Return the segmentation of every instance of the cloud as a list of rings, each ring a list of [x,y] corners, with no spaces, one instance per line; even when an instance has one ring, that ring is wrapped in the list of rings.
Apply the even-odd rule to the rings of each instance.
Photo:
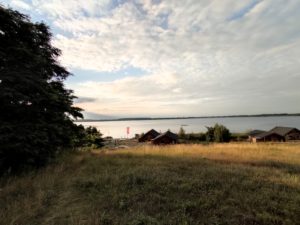
[[[80,101],[76,103],[91,112],[105,114],[124,115],[193,115],[285,112],[296,112],[300,110],[300,105],[296,103],[300,96],[298,85],[300,81],[299,71],[300,67],[300,30],[299,26],[300,16],[300,2],[296,0],[266,0],[262,1],[254,0],[237,1],[233,0],[192,0],[188,1],[172,0],[125,0],[119,1],[111,0],[92,1],[32,0],[31,7],[50,20],[56,31],[53,44],[64,51],[60,62],[69,68],[110,74],[130,68],[137,68],[145,73],[140,76],[127,75],[110,82],[96,82],[92,80],[69,84],[78,96],[95,99],[95,101]]]
[[[31,6],[23,1],[19,0],[12,0],[11,3],[12,6],[20,9],[27,10],[27,11],[31,9]]]
[[[52,17],[53,19],[62,18],[68,19],[69,18],[89,16],[98,16],[102,14],[104,12],[110,1],[108,0],[75,0],[77,1],[71,0],[46,0],[48,1],[40,0],[32,0],[32,4],[36,9],[42,13],[44,13],[48,16]]]
[[[77,97],[79,98],[75,99],[75,103],[83,103],[94,102],[98,99],[90,97],[89,97]]]

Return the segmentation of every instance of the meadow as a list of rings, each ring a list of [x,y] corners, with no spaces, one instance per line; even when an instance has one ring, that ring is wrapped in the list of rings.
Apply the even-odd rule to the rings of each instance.
[[[40,224],[53,225],[67,224],[82,225],[103,225],[107,224],[137,225],[176,224],[180,225],[209,224],[243,224],[247,225],[256,224],[278,224],[291,225],[300,224],[300,143],[255,144],[245,143],[227,144],[154,146],[149,145],[134,147],[122,150],[93,150],[66,155],[58,161],[47,167],[38,171],[12,177],[4,177],[0,179],[0,225],[36,225]]]

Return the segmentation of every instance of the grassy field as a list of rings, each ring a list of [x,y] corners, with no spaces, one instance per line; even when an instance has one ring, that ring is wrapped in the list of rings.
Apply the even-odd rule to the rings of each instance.
[[[147,146],[114,151],[95,151],[78,153],[64,158],[59,162],[37,172],[17,177],[5,178],[0,179],[0,225],[38,225],[42,224],[51,225],[72,224],[76,225],[117,224],[132,225],[179,224],[183,225],[206,224],[243,224],[247,225],[256,224],[300,224],[300,144],[218,144],[214,145],[180,145],[159,147]]]

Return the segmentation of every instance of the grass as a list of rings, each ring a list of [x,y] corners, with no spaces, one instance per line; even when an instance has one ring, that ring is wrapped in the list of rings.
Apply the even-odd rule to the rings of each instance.
[[[300,224],[300,144],[242,144],[191,145],[159,146],[145,146],[123,150],[83,152],[69,156],[57,163],[37,172],[20,176],[0,179],[0,225],[33,225],[44,224],[49,225],[72,224],[77,225],[116,224],[133,225],[178,224],[182,225],[194,224]]]

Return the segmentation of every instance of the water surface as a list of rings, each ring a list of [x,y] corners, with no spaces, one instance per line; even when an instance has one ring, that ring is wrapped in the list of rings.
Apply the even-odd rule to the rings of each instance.
[[[212,126],[216,123],[222,124],[226,126],[232,132],[246,132],[253,129],[268,130],[276,126],[284,126],[295,127],[300,129],[300,116],[275,116],[273,117],[245,117],[223,118],[207,118],[185,119],[173,119],[151,120],[123,121],[78,122],[78,124],[82,124],[85,126],[94,126],[98,128],[105,136],[111,136],[115,138],[127,138],[126,129],[128,127],[130,127],[130,133],[127,137],[134,137],[135,134],[139,134],[147,131],[153,128],[159,132],[164,132],[169,129],[173,132],[178,132],[181,126],[189,133],[192,132],[206,132],[206,126]]]

